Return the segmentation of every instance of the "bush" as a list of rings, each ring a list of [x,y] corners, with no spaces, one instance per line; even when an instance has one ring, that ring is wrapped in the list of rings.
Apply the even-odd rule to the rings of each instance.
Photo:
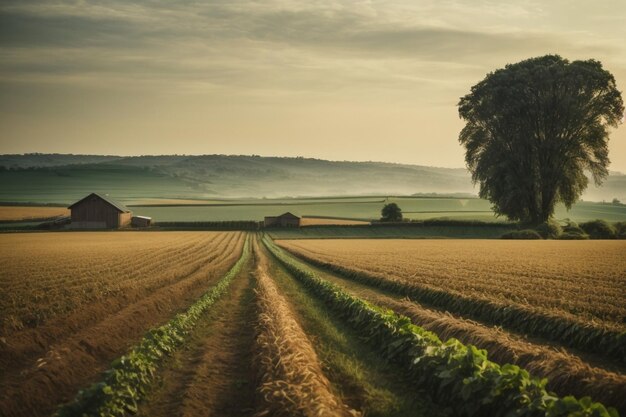
[[[524,229],[526,230],[513,231],[505,234],[500,237],[503,239],[512,239],[531,240],[542,239],[542,237],[537,231],[530,229]]]
[[[585,234],[584,230],[574,223],[574,225],[569,225],[564,227],[563,229],[563,233],[583,234]]]
[[[580,224],[580,227],[593,239],[614,239],[616,236],[616,228],[607,222],[603,220],[596,220]]]
[[[614,226],[616,230],[616,237],[619,239],[626,239],[626,222],[618,222],[614,224]]]
[[[545,239],[552,239],[557,238],[562,234],[563,230],[559,223],[553,219],[549,219],[549,220],[537,226],[535,229],[540,236]]]
[[[571,221],[567,219],[567,225],[563,227],[563,233],[559,237],[559,239],[566,240],[582,240],[589,239],[589,235],[586,234],[584,230],[580,228],[576,222]]]
[[[583,233],[572,232],[568,232],[566,231],[561,234],[558,239],[563,240],[585,240],[589,239],[589,235],[588,235],[581,231]]]

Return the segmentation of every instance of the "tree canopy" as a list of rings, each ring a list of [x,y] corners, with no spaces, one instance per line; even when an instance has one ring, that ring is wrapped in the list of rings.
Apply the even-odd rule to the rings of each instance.
[[[466,149],[466,162],[474,182],[480,185],[480,196],[491,201],[495,212],[515,220],[540,223],[552,217],[556,203],[563,202],[569,210],[588,185],[588,174],[599,185],[608,174],[608,144],[610,127],[616,127],[624,115],[624,104],[613,75],[604,69],[599,61],[591,60],[570,62],[556,54],[521,61],[490,73],[459,101],[459,116],[467,122],[458,139]]]
[[[399,206],[395,203],[389,203],[384,206],[381,211],[381,221],[390,221],[388,222],[402,221],[403,217],[402,212]]]

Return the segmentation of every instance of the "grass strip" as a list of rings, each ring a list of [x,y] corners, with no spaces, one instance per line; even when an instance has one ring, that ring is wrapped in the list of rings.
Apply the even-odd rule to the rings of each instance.
[[[429,389],[436,402],[451,407],[457,416],[530,417],[540,416],[615,417],[619,414],[616,410],[591,401],[588,397],[577,399],[571,396],[560,398],[546,391],[545,386],[548,380],[532,378],[526,371],[515,365],[499,365],[487,359],[487,352],[470,345],[466,346],[454,338],[444,343],[433,333],[411,323],[410,319],[385,309],[380,308],[347,293],[338,286],[320,278],[309,268],[279,248],[268,238],[264,236],[263,242],[278,261],[313,293],[322,299],[366,338],[387,360],[400,364],[418,387]]]
[[[308,262],[358,282],[403,296],[407,296],[421,303],[485,323],[499,326],[522,333],[536,336],[587,352],[599,354],[607,358],[626,364],[626,332],[605,328],[556,314],[531,309],[521,305],[499,303],[490,300],[467,296],[454,292],[412,284],[350,269],[336,264],[319,260],[299,252],[295,253],[286,249],[287,251]]]
[[[73,401],[63,406],[57,411],[56,416],[61,417],[90,416],[120,416],[136,412],[138,402],[146,393],[147,389],[154,379],[157,369],[164,359],[183,343],[187,334],[193,329],[201,315],[217,301],[226,291],[232,280],[241,270],[250,257],[249,238],[246,239],[241,257],[216,285],[209,290],[185,312],[178,314],[167,323],[148,332],[140,342],[126,354],[113,362],[110,369],[105,372],[102,380],[79,392]]]

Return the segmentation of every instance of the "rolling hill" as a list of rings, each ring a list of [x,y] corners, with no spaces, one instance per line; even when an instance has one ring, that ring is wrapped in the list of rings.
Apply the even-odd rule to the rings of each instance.
[[[271,198],[293,196],[388,195],[409,195],[419,193],[449,194],[453,193],[476,194],[477,190],[472,184],[468,172],[462,168],[456,169],[376,162],[331,161],[308,158],[268,157],[233,155],[205,155],[195,156],[173,155],[125,157],[117,156],[42,154],[0,155],[0,201],[33,202],[71,202],[90,191],[105,192],[122,199],[149,197],[184,198]],[[591,187],[583,197],[589,200],[611,200],[616,197],[626,201],[626,175],[613,173],[601,188]]]

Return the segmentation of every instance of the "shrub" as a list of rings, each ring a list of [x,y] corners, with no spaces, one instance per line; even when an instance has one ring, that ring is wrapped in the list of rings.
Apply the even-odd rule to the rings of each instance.
[[[570,225],[563,227],[563,233],[583,234],[585,234],[584,230],[574,223],[574,225]]]
[[[526,230],[513,231],[505,234],[500,237],[503,239],[514,239],[531,240],[542,239],[542,237],[537,231],[530,229],[524,229]]]
[[[603,220],[597,219],[599,220],[590,221],[585,223],[581,223],[580,226],[592,239],[612,239],[616,237],[616,230],[614,226]]]
[[[557,221],[553,219],[549,219],[549,220],[537,226],[535,229],[544,239],[557,238],[560,236],[563,231],[562,227],[560,225]]]
[[[616,230],[616,237],[619,239],[626,239],[626,222],[617,222],[613,224]]]
[[[589,239],[589,235],[588,235],[581,231],[583,233],[573,232],[568,232],[566,231],[561,234],[558,238],[558,239],[563,240],[585,240]]]
[[[576,222],[571,221],[567,218],[567,225],[563,227],[563,233],[559,237],[559,239],[566,240],[580,240],[589,239],[589,237],[584,230],[580,228]]]

